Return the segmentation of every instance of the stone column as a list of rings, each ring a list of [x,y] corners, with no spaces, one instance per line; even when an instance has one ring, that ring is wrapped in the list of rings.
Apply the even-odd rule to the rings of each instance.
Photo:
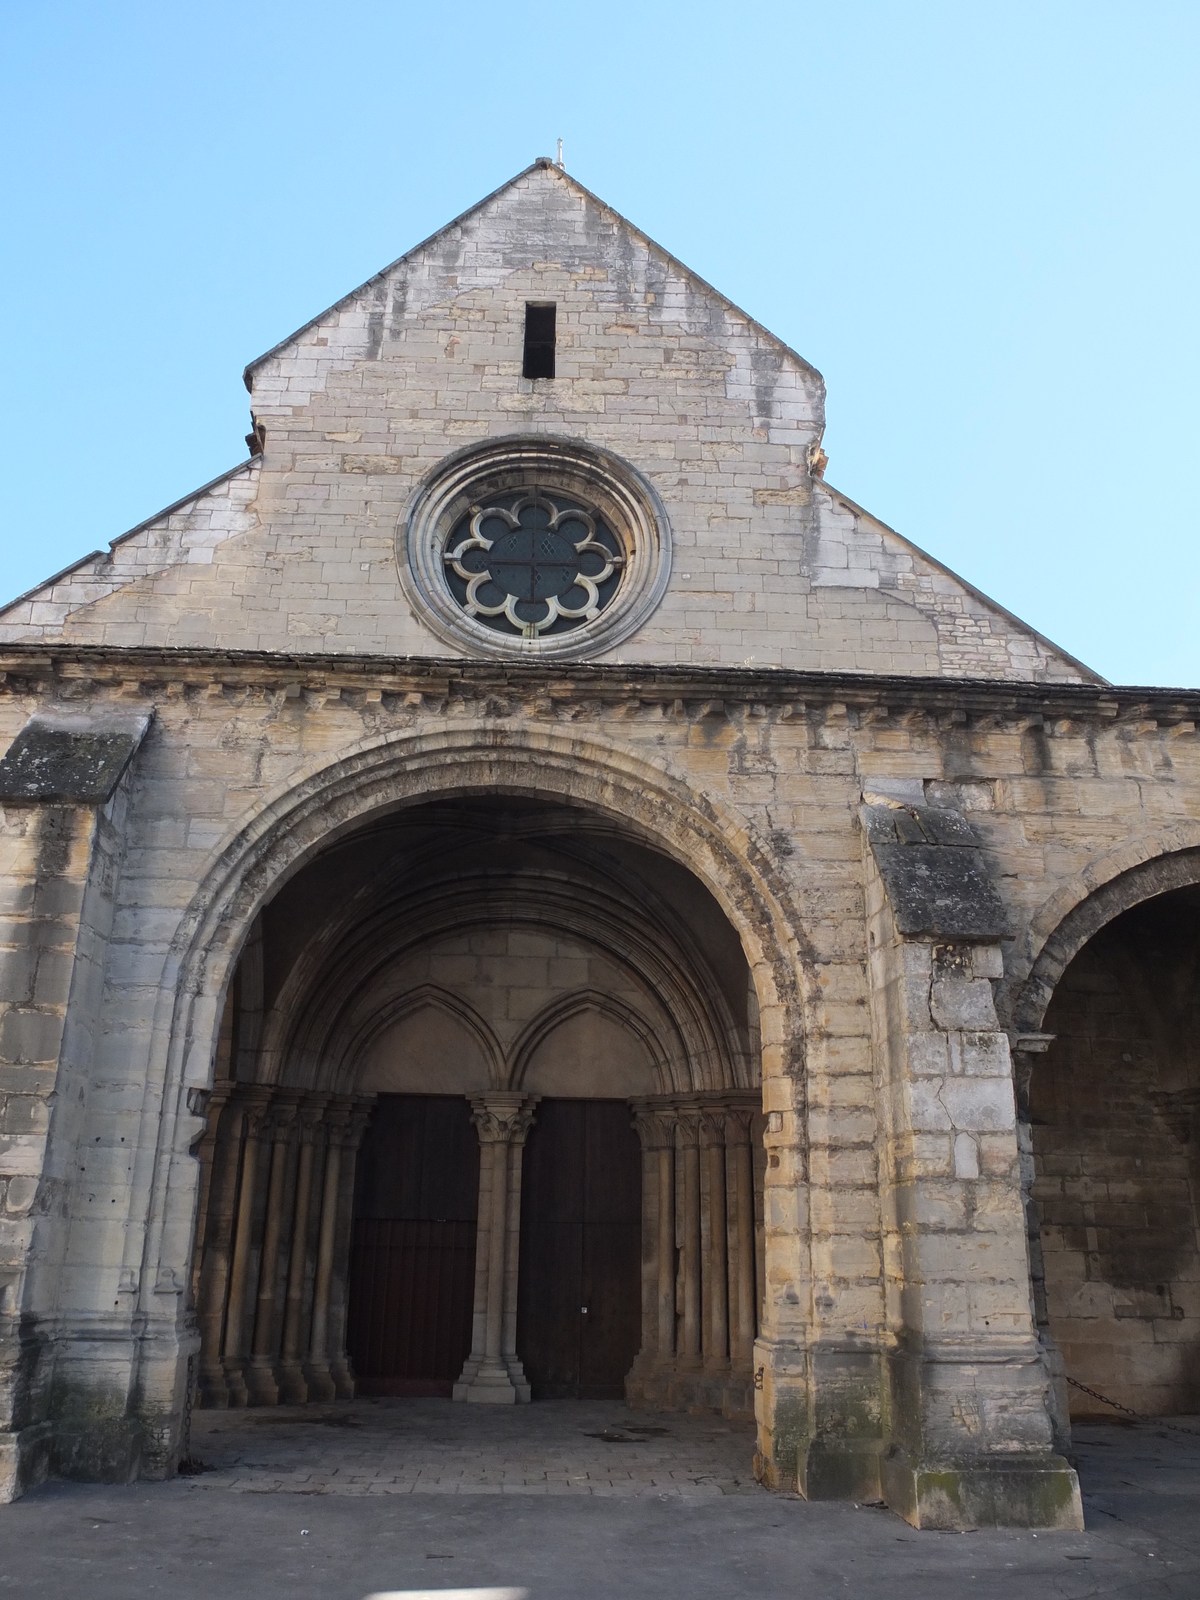
[[[244,1108],[238,1101],[228,1102],[233,1086],[226,1086],[219,1097],[214,1093],[207,1110],[214,1137],[203,1216],[204,1236],[196,1288],[196,1314],[201,1343],[198,1377],[198,1397],[201,1407],[226,1408],[230,1401],[221,1352],[239,1174]]]
[[[276,1405],[279,1400],[277,1365],[279,1333],[276,1305],[280,1248],[285,1226],[285,1188],[290,1160],[293,1123],[298,1109],[298,1094],[278,1091],[270,1115],[266,1138],[270,1153],[270,1162],[251,1355],[246,1371],[248,1403],[254,1405]]]
[[[1030,1081],[1038,1058],[1044,1056],[1053,1040],[1054,1035],[1025,1033],[1014,1036],[1010,1039],[1017,1113],[1017,1143],[1030,1278],[1031,1311],[1049,1384],[1049,1407],[1055,1448],[1067,1456],[1071,1450],[1070,1410],[1064,1359],[1051,1331],[1046,1290],[1044,1255],[1041,1230],[1042,1215],[1040,1206],[1033,1198],[1035,1167],[1029,1104]]]
[[[299,1148],[290,1240],[281,1355],[278,1370],[279,1395],[281,1403],[303,1403],[308,1397],[308,1388],[303,1372],[304,1324],[314,1181],[314,1163],[317,1156],[322,1120],[328,1097],[323,1095],[305,1095],[299,1111]]]
[[[346,1345],[350,1266],[357,1154],[370,1119],[376,1095],[354,1096],[353,1107],[343,1141],[340,1176],[341,1187],[338,1208],[329,1327],[330,1370],[339,1400],[354,1398],[356,1383]]]
[[[706,1109],[701,1116],[700,1137],[703,1171],[702,1194],[703,1201],[702,1232],[704,1251],[702,1272],[703,1336],[704,1371],[711,1376],[720,1378],[729,1372],[728,1335],[728,1254],[725,1159],[725,1108]]]
[[[308,1351],[304,1372],[309,1400],[331,1401],[337,1397],[337,1386],[331,1370],[330,1318],[341,1184],[341,1172],[344,1143],[351,1122],[351,1102],[335,1098],[326,1114],[327,1136],[320,1204],[320,1215]]]
[[[200,1279],[209,1233],[209,1206],[221,1113],[228,1102],[233,1085],[228,1082],[219,1082],[212,1091],[191,1091],[192,1102],[205,1120],[205,1130],[194,1150],[200,1169],[196,1215],[196,1223],[191,1280],[192,1305],[199,1306]]]
[[[530,1387],[517,1352],[516,1339],[519,1284],[519,1258],[522,1192],[523,1152],[536,1101],[531,1099],[527,1106],[527,1119],[523,1127],[516,1131],[509,1146],[508,1199],[508,1212],[504,1292],[505,1300],[502,1357],[520,1403],[528,1403],[531,1398]]]
[[[698,1372],[702,1366],[702,1281],[700,1165],[700,1112],[695,1106],[684,1104],[677,1114],[678,1150],[676,1165],[676,1245],[679,1265],[676,1291],[677,1331],[675,1343],[677,1372]]]
[[[261,1143],[273,1090],[265,1086],[247,1086],[240,1091],[244,1103],[243,1144],[240,1181],[238,1187],[223,1348],[223,1366],[230,1406],[245,1406],[249,1399],[246,1377],[248,1319],[254,1214]]]
[[[511,1403],[530,1400],[530,1391],[515,1350],[516,1301],[519,1260],[520,1196],[520,1151],[532,1123],[535,1101],[519,1093],[498,1091],[472,1098],[473,1117],[481,1143],[481,1170],[477,1241],[476,1290],[472,1351],[453,1390],[454,1399],[486,1403]]]
[[[641,1347],[626,1381],[626,1397],[632,1402],[654,1403],[666,1399],[674,1360],[675,1316],[674,1113],[668,1105],[657,1099],[631,1101],[642,1153],[642,1334]]]
[[[730,1354],[731,1367],[735,1373],[750,1373],[756,1329],[755,1300],[755,1220],[751,1133],[754,1111],[744,1106],[729,1106],[725,1116],[728,1257],[729,1261]]]
[[[677,1326],[676,1291],[677,1264],[675,1199],[676,1195],[675,1146],[676,1123],[673,1113],[661,1120],[661,1146],[658,1151],[657,1200],[656,1314],[657,1320],[657,1351],[660,1373],[674,1369]]]

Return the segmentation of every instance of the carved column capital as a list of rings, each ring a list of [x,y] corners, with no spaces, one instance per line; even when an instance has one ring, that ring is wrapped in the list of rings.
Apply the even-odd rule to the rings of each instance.
[[[537,1099],[519,1093],[498,1091],[479,1096],[471,1097],[472,1117],[481,1144],[502,1144],[523,1145],[533,1121]]]
[[[236,1097],[240,1103],[243,1111],[245,1133],[248,1138],[258,1138],[263,1131],[271,1112],[276,1092],[273,1086],[263,1085],[246,1085],[240,1087]]]
[[[324,1119],[328,1132],[329,1144],[344,1148],[350,1136],[355,1112],[355,1096],[335,1095],[330,1098],[326,1110]]]
[[[357,1152],[370,1120],[376,1098],[375,1094],[337,1097],[331,1104],[325,1118],[330,1128],[330,1140],[344,1150]]]
[[[724,1106],[702,1108],[699,1114],[699,1140],[703,1148],[723,1148],[726,1141],[726,1121],[728,1113]]]
[[[634,1100],[630,1102],[633,1115],[633,1126],[637,1132],[643,1151],[659,1150],[673,1147],[676,1121],[674,1109],[660,1103]]]
[[[329,1098],[326,1094],[311,1094],[306,1093],[302,1097],[298,1112],[299,1126],[299,1136],[301,1144],[311,1145],[315,1143],[324,1125],[326,1110]]]
[[[345,1139],[346,1147],[354,1151],[358,1150],[372,1115],[377,1095],[371,1094],[356,1096],[356,1103],[351,1113],[349,1125]]]
[[[290,1139],[293,1126],[299,1111],[300,1095],[298,1091],[277,1090],[268,1114],[267,1136],[273,1143],[284,1143]]]
[[[704,1113],[698,1104],[684,1102],[678,1105],[675,1114],[675,1123],[679,1131],[681,1145],[685,1148],[698,1148],[701,1141],[701,1130]]]
[[[725,1136],[727,1145],[741,1145],[749,1142],[756,1109],[748,1105],[739,1105],[726,1106],[725,1113]]]

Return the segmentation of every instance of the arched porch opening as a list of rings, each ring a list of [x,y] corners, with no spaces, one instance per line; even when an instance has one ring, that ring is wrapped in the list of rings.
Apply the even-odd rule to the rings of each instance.
[[[525,795],[470,795],[420,802],[371,817],[317,849],[258,909],[228,986],[201,1158],[201,1196],[192,1275],[200,1334],[200,1403],[214,1406],[324,1400],[353,1393],[453,1393],[457,1399],[509,1403],[541,1394],[625,1393],[637,1403],[752,1411],[752,1355],[764,1278],[761,1027],[757,993],[740,937],[711,893],[689,869],[593,811]]]

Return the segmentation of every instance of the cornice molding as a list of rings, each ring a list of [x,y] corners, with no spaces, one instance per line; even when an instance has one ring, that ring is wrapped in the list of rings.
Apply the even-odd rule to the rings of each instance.
[[[0,645],[0,696],[59,692],[79,702],[89,690],[131,701],[199,689],[274,691],[285,698],[362,693],[368,701],[400,696],[413,705],[447,699],[485,700],[496,696],[520,700],[534,714],[552,712],[557,705],[587,701],[668,703],[687,716],[721,717],[729,706],[844,706],[848,709],[916,709],[932,714],[1027,716],[1106,723],[1133,718],[1171,724],[1200,718],[1200,689],[884,675],[743,667],[604,663],[525,663],[426,657],[391,657],[37,643]]]

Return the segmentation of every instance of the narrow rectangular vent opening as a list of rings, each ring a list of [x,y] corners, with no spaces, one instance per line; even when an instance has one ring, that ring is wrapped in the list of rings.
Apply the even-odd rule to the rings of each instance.
[[[552,303],[527,303],[525,309],[525,326],[523,376],[530,379],[555,377],[556,304]]]

